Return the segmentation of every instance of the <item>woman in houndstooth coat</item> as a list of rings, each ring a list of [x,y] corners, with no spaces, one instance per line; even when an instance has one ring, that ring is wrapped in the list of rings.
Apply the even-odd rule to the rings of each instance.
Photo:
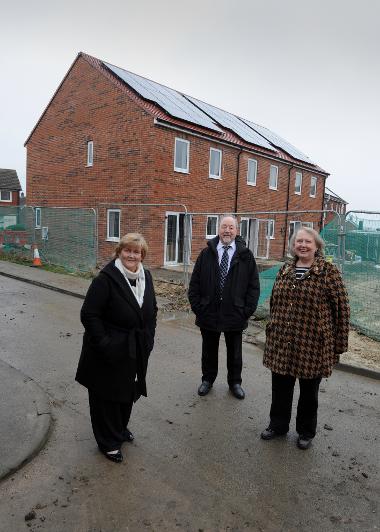
[[[310,228],[304,227],[296,232],[291,239],[290,247],[294,260],[283,265],[278,274],[273,289],[270,302],[270,319],[266,329],[266,343],[263,362],[272,372],[272,401],[269,427],[260,435],[266,440],[288,433],[295,380],[299,378],[300,394],[297,410],[296,429],[299,435],[297,444],[300,449],[307,449],[316,433],[319,385],[322,377],[330,377],[333,367],[339,360],[339,355],[347,350],[349,329],[349,306],[347,293],[338,268],[323,258],[323,241],[317,232]]]

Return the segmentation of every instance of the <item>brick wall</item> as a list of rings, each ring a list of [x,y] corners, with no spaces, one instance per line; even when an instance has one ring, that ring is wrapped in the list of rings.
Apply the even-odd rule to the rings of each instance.
[[[147,262],[152,266],[162,265],[164,261],[165,212],[182,212],[177,203],[185,204],[190,212],[234,212],[237,204],[237,211],[283,210],[287,208],[289,164],[271,160],[260,155],[249,154],[237,148],[154,124],[153,118],[116,85],[109,80],[83,58],[78,57],[29,140],[27,146],[27,204],[33,206],[93,207],[98,209],[99,262],[103,263],[111,257],[116,244],[106,240],[107,226],[107,208],[121,208],[121,234],[138,229],[145,235],[150,246]],[[321,209],[324,186],[323,177],[319,174],[316,199],[309,196],[311,173],[303,171],[303,184],[301,196],[294,195],[295,168],[290,170],[290,192],[288,209]],[[190,141],[189,173],[174,172],[174,149],[176,136]],[[275,233],[271,245],[271,258],[281,258],[283,254],[287,222],[284,215],[261,216],[275,218]],[[206,216],[193,217],[192,234],[192,261],[206,242]],[[222,149],[222,179],[209,179],[209,157],[210,147]],[[247,184],[247,158],[254,158],[258,161],[257,183],[254,187]],[[279,167],[278,190],[269,190],[269,171],[271,163]],[[120,203],[163,203],[172,204],[165,207],[122,207]],[[94,142],[94,161],[91,167],[87,166],[87,141]],[[320,215],[302,218],[318,223]],[[236,198],[237,179],[238,193]]]
[[[8,207],[11,206],[18,206],[20,203],[19,192],[17,191],[11,191],[11,201],[0,201],[0,206]]]

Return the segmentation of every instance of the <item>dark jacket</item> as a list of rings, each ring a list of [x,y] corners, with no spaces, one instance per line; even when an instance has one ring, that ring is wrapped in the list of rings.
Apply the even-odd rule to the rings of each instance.
[[[145,379],[149,355],[153,347],[156,323],[157,307],[151,273],[145,269],[145,289],[143,305],[141,309],[124,277],[112,261],[104,267],[91,284],[81,310],[81,320],[85,330],[82,350],[76,375],[76,381],[106,400],[128,402],[132,399],[137,400],[140,395],[147,395]]]
[[[222,295],[219,290],[220,276],[217,248],[220,237],[216,237],[208,242],[207,247],[203,249],[197,259],[190,282],[188,294],[191,307],[196,316],[196,324],[200,327],[210,330],[225,331],[243,330],[247,327],[249,318],[256,309],[260,291],[258,270],[252,252],[247,248],[243,239],[239,236],[235,238],[236,247],[225,282]]]
[[[348,350],[349,320],[350,312],[347,293],[337,267],[327,261],[322,257],[317,257],[307,273],[300,280],[296,280],[295,261],[284,264],[278,274],[273,289],[270,304],[270,320],[266,328],[266,343],[263,364],[276,373],[302,378],[329,377],[333,367],[339,360],[339,354]]]

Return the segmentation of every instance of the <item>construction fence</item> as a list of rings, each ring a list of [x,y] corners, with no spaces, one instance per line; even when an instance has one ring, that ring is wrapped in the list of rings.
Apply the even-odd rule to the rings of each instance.
[[[163,267],[177,273],[175,277],[181,276],[186,286],[197,256],[207,241],[217,235],[219,222],[224,213],[205,213],[189,212],[185,205],[179,204],[101,204],[95,209],[62,208],[56,207],[0,207],[0,253],[14,254],[32,260],[32,245],[37,245],[42,261],[63,267],[71,271],[87,272],[92,271],[106,263],[112,256],[120,236],[128,232],[141,232],[146,237],[149,247],[146,265],[150,268]],[[235,213],[239,223],[239,231],[256,258],[260,272],[261,293],[259,305],[264,314],[268,312],[270,294],[278,271],[285,257],[289,256],[289,241],[294,231],[303,226],[312,227],[320,232],[326,244],[326,258],[337,265],[342,273],[349,293],[352,312],[351,323],[365,334],[380,341],[380,212],[352,212],[342,215],[329,211],[253,211]]]
[[[97,259],[97,230],[96,211],[92,209],[84,209],[49,207],[6,207],[0,206],[0,252],[22,258],[33,260],[33,247],[36,246],[43,262],[63,267],[70,271],[87,272],[96,269]]]

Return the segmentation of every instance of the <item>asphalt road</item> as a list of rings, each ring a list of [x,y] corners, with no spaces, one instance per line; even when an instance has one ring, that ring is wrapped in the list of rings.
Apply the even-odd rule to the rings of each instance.
[[[182,320],[160,321],[148,376],[148,396],[135,405],[130,426],[135,435],[135,442],[124,446],[125,461],[120,465],[109,462],[98,452],[92,435],[88,411],[86,390],[73,381],[81,345],[82,327],[79,321],[80,300],[2,277],[0,283],[2,324],[0,339],[0,358],[32,378],[45,390],[50,399],[54,420],[48,444],[32,461],[0,485],[0,532],[36,531],[77,532],[111,532],[176,530],[197,531],[248,530],[257,531],[371,531],[379,528],[379,386],[378,381],[337,371],[321,384],[319,431],[312,448],[305,452],[297,449],[294,425],[286,438],[270,442],[260,440],[259,433],[267,424],[270,399],[270,374],[261,364],[261,352],[250,345],[244,345],[244,385],[247,395],[246,400],[238,401],[229,394],[225,381],[225,351],[222,350],[219,377],[211,393],[205,398],[199,398],[196,392],[200,379],[200,334]],[[35,518],[25,522],[25,516],[33,510]]]

